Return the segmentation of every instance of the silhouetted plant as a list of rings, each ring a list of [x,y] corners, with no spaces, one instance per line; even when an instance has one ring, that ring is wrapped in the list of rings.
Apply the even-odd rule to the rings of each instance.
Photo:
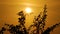
[[[6,29],[7,28],[2,27],[0,30],[0,34],[3,34]]]
[[[23,12],[24,11],[21,11],[17,14],[21,17],[17,18],[19,19],[18,23],[19,21],[19,25],[13,26],[15,25],[4,24],[10,27],[9,28],[8,31],[12,34],[28,34],[27,30],[25,26],[25,16]]]
[[[60,25],[60,23],[54,25],[50,27],[49,27],[45,30],[44,31],[42,34],[50,34],[51,30],[52,32],[53,30],[54,29]]]
[[[4,24],[10,28],[7,29],[5,27],[3,27],[0,29],[0,34],[3,34],[5,30],[6,31],[6,30],[10,32],[10,34],[50,34],[50,32],[58,26],[60,25],[60,23],[56,24],[50,27],[49,27],[46,30],[44,29],[45,27],[44,27],[46,24],[45,23],[46,22],[46,17],[47,17],[47,15],[46,12],[48,12],[46,11],[47,8],[46,8],[46,5],[44,6],[44,11],[41,13],[38,16],[34,18],[33,24],[32,25],[30,25],[30,27],[28,29],[25,27],[25,19],[26,17],[25,17],[26,15],[23,13],[23,11],[20,11],[18,14],[19,15],[19,18],[18,17],[19,21],[18,22],[20,23],[18,25],[14,26],[13,24],[12,25],[9,25],[9,24]],[[32,31],[31,29],[33,29]],[[33,28],[32,28],[33,27]],[[35,28],[35,29],[34,28]]]
[[[31,28],[31,27],[35,26],[36,28],[37,29],[33,30],[37,32],[34,34],[39,34],[40,29],[42,33],[43,32],[45,24],[45,20],[47,15],[46,14],[47,10],[46,12],[46,5],[45,5],[43,13],[39,14],[36,18],[35,17],[33,22],[34,24],[29,27],[29,31]],[[34,33],[34,32],[33,31],[33,33]]]

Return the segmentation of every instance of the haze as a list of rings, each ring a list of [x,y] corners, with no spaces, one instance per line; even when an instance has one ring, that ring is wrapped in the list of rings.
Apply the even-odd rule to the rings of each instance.
[[[18,19],[19,15],[18,17],[17,13],[22,10],[24,11],[25,8],[28,7],[32,8],[33,13],[29,15],[26,16],[26,26],[28,29],[29,25],[31,25],[33,20],[34,16],[37,16],[42,10],[43,12],[43,8],[46,3],[47,5],[47,16],[48,14],[47,18],[46,22],[47,20],[46,24],[45,28],[46,26],[46,28],[50,26],[59,22],[60,22],[60,0],[0,0],[0,27],[4,26],[5,23],[11,24],[15,24],[14,25],[18,24]],[[53,32],[50,33],[53,34],[60,34],[60,28],[59,30],[60,27],[56,28]]]

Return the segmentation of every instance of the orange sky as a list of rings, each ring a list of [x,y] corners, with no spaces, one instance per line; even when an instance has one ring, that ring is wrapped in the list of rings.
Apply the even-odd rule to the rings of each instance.
[[[48,14],[47,18],[46,22],[47,20],[46,25],[46,27],[50,26],[59,22],[60,22],[60,0],[0,0],[0,28],[3,24],[4,25],[5,22],[9,24],[14,24],[14,25],[18,24],[18,20],[17,17],[18,19],[17,13],[22,10],[23,10],[23,12],[26,7],[30,7],[32,9],[33,13],[33,14],[25,16],[29,18],[25,18],[28,19],[26,21],[26,25],[28,28],[28,25],[32,24],[33,18],[35,16],[39,14],[39,12],[43,10],[44,4],[47,4],[47,16]],[[60,30],[59,29],[60,27],[59,27],[55,29],[53,33],[50,34],[56,34],[56,33],[60,34]],[[30,21],[31,21],[31,22],[30,23]]]

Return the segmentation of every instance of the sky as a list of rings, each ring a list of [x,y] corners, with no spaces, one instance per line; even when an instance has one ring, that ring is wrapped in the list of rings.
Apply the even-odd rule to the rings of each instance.
[[[30,27],[28,26],[31,25],[33,21],[34,16],[37,16],[42,10],[43,12],[43,8],[46,3],[47,5],[47,17],[46,22],[47,20],[46,24],[45,28],[46,26],[46,28],[50,26],[59,22],[60,22],[60,0],[0,0],[0,27],[4,26],[5,23],[17,25],[15,24],[18,24],[18,20],[19,16],[16,14],[20,11],[23,10],[24,12],[25,8],[30,7],[31,8],[33,13],[29,15],[26,16],[26,27]],[[60,34],[60,29],[59,31],[60,27],[56,28],[53,32],[50,33],[53,34]]]

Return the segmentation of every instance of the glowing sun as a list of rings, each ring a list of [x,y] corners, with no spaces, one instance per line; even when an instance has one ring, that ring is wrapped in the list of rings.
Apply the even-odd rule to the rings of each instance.
[[[31,11],[32,13],[31,8],[26,8],[25,11],[27,13],[31,13]]]

